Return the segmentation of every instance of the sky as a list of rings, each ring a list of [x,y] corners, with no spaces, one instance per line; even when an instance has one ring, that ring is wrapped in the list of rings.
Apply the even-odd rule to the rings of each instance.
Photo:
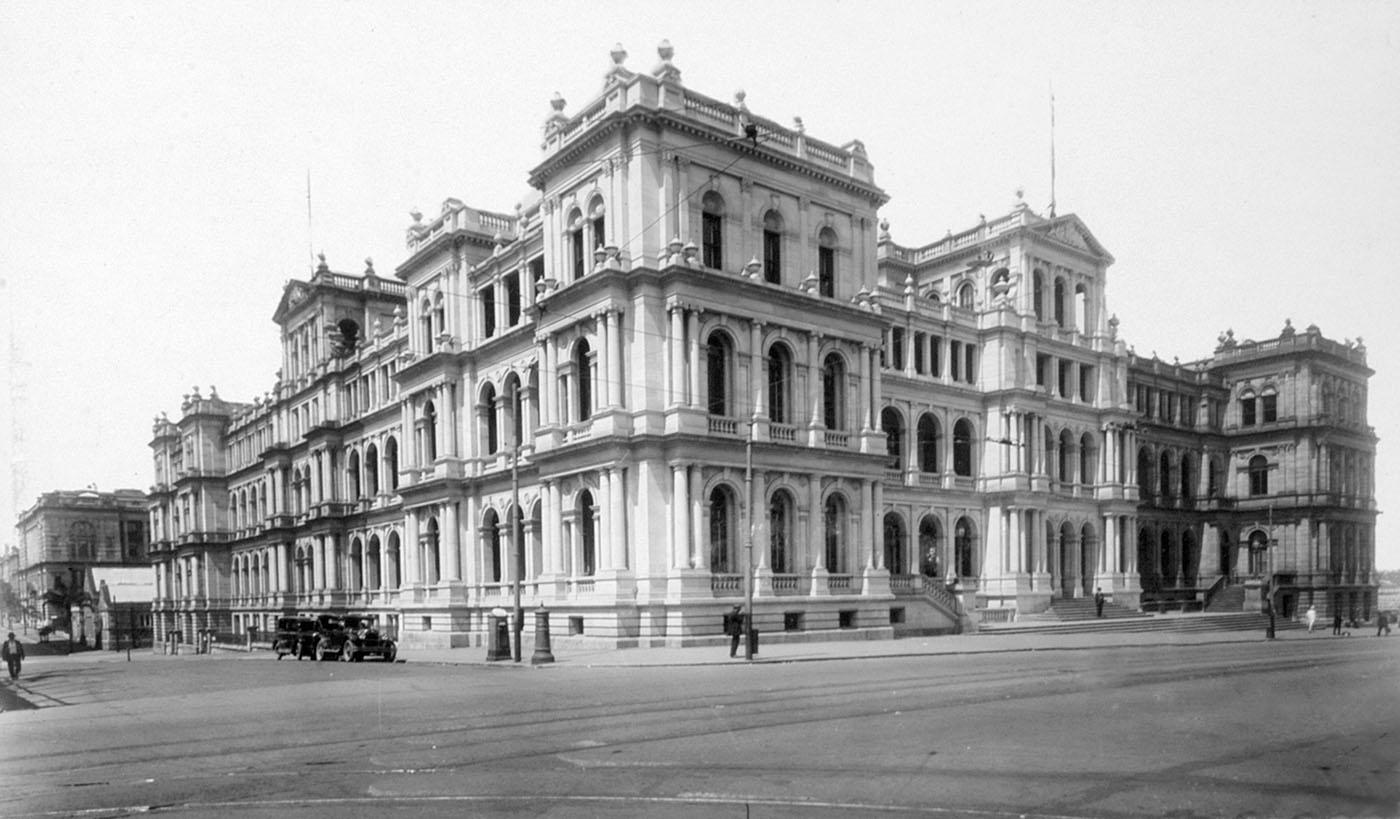
[[[1379,436],[1377,565],[1400,569],[1400,461],[1389,453],[1400,427],[1400,331],[1394,275],[1400,244],[1400,3],[1386,2],[743,2],[279,3],[9,2],[0,5],[0,309],[12,339],[3,370],[12,398],[0,405],[0,446],[19,472],[5,475],[0,510],[6,520],[51,489],[149,487],[151,418],[177,409],[192,387],[244,401],[271,389],[281,357],[272,314],[287,279],[308,277],[316,251],[336,270],[359,274],[369,257],[383,276],[403,262],[410,210],[434,213],[448,196],[485,209],[509,211],[524,198],[554,92],[573,114],[599,93],[614,43],[623,44],[632,70],[651,70],[666,38],[687,87],[728,102],[742,88],[751,111],[786,125],[800,115],[809,135],[837,144],[861,138],[890,201],[881,211],[896,243],[918,246],[1011,209],[1018,187],[1037,211],[1050,203],[1050,100],[1053,88],[1057,211],[1078,214],[1115,257],[1107,297],[1123,336],[1140,354],[1187,361],[1208,356],[1227,327],[1239,338],[1274,338],[1287,319],[1338,340],[1364,338],[1371,368],[1370,420]]]

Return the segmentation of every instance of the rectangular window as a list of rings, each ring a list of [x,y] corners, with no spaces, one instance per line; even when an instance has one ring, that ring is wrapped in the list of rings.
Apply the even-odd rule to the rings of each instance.
[[[914,335],[913,353],[914,355],[914,367],[917,374],[924,374],[925,370],[925,358],[926,334],[917,332]]]
[[[1089,365],[1080,365],[1080,378],[1079,389],[1081,401],[1090,402],[1093,400],[1094,372],[1094,368]]]
[[[891,365],[894,370],[904,370],[904,332],[903,328],[893,328],[891,335],[892,348],[891,353]]]
[[[964,349],[965,361],[964,373],[967,384],[976,384],[976,353],[977,349],[974,344],[967,344]]]
[[[828,247],[818,247],[819,295],[826,297],[834,297],[835,267],[835,249]]]
[[[702,262],[706,267],[714,269],[722,269],[722,224],[720,215],[711,213],[702,213]]]
[[[1267,394],[1261,397],[1262,409],[1262,421],[1265,423],[1271,423],[1277,421],[1277,396],[1272,394]]]
[[[573,276],[575,280],[582,278],[586,272],[585,267],[584,240],[582,228],[570,232],[570,245]]]
[[[1251,397],[1241,399],[1240,403],[1241,415],[1241,424],[1244,426],[1252,426],[1256,424],[1256,405],[1255,398]]]
[[[930,336],[930,352],[929,356],[930,366],[930,373],[933,377],[938,378],[942,376],[942,360],[941,356],[942,350],[942,339],[938,336]]]
[[[763,234],[763,254],[764,277],[767,282],[777,284],[781,283],[781,235],[775,231],[765,230]]]
[[[1043,387],[1047,385],[1051,363],[1051,357],[1047,354],[1037,354],[1036,359],[1036,386]]]
[[[479,299],[482,311],[483,327],[483,336],[487,338],[494,336],[496,329],[495,298],[493,285],[479,290]]]
[[[1061,397],[1069,397],[1069,377],[1071,362],[1064,360],[1058,361],[1057,386],[1057,395]]]
[[[520,278],[518,274],[512,274],[505,278],[507,305],[508,326],[515,326],[520,322],[522,305],[521,296]]]
[[[544,257],[538,257],[529,261],[530,284],[532,288],[536,288],[535,292],[538,293],[537,286],[544,280],[545,266]]]
[[[957,382],[961,380],[962,343],[958,341],[950,341],[950,377],[952,381]]]

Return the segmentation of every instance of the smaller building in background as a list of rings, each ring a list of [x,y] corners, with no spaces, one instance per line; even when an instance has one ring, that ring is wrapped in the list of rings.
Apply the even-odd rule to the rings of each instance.
[[[64,615],[63,606],[45,598],[51,591],[76,601],[85,591],[95,607],[98,584],[93,578],[94,570],[127,567],[151,572],[148,554],[149,530],[146,493],[131,488],[105,492],[89,489],[74,491],[56,491],[42,494],[34,505],[19,515],[16,530],[18,553],[11,584],[29,616],[44,624]],[[95,639],[96,631],[83,634]],[[143,601],[149,610],[150,598]]]

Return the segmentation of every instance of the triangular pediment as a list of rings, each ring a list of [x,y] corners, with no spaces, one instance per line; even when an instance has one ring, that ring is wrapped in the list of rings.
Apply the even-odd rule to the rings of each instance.
[[[304,282],[292,280],[284,288],[284,292],[273,317],[274,322],[281,323],[287,315],[294,311],[304,303],[311,296],[311,287]]]
[[[1040,226],[1038,231],[1046,237],[1060,244],[1101,258],[1112,264],[1113,259],[1111,255],[1077,216],[1071,214],[1050,219]]]

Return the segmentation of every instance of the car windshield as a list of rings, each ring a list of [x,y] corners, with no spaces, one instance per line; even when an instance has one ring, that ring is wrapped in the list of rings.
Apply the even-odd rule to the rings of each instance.
[[[345,627],[351,629],[373,628],[373,623],[368,618],[352,616],[348,616],[343,619]]]

